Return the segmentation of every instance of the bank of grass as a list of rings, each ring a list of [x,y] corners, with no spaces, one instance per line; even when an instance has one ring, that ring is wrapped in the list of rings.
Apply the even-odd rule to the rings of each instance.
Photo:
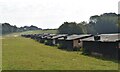
[[[14,35],[4,36],[2,39],[2,57],[3,63],[2,61],[2,66],[3,70],[116,70],[118,69],[118,65],[117,62],[109,60],[105,60],[94,58],[96,57],[92,57],[86,56],[81,54],[81,52],[70,52],[58,49],[57,47],[48,46],[37,42],[33,40],[28,38],[24,38],[19,36],[15,36],[15,33]]]

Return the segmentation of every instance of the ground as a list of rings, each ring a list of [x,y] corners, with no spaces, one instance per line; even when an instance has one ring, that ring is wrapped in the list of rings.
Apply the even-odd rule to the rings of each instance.
[[[116,60],[112,60],[104,59],[93,57],[82,55],[81,52],[72,52],[59,49],[57,47],[53,46],[49,46],[39,43],[34,40],[27,38],[25,38],[21,37],[19,33],[15,33],[17,34],[12,34],[6,35],[1,38],[2,40],[2,66],[3,70],[117,70],[118,68],[118,64]]]

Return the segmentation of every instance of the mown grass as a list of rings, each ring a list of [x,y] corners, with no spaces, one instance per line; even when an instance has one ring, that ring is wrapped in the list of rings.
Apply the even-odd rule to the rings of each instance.
[[[114,61],[110,60],[106,60],[98,59],[94,57],[85,56],[80,53],[82,52],[70,52],[58,49],[57,47],[47,46],[43,44],[41,44],[33,40],[28,38],[24,38],[19,36],[16,37],[15,35],[7,35],[9,36],[4,36],[2,39],[2,66],[3,70],[117,70],[118,68],[118,63]]]

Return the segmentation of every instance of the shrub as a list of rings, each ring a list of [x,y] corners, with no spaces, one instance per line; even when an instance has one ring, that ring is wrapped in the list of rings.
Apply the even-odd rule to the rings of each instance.
[[[48,45],[48,41],[46,40],[44,41],[45,45]]]
[[[62,48],[62,44],[57,44],[58,49],[59,48]]]

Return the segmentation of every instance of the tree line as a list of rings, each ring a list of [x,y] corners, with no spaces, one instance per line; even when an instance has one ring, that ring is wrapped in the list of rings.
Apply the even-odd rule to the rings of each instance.
[[[89,19],[89,22],[88,23],[84,21],[79,23],[73,22],[64,22],[58,29],[58,33],[61,34],[67,33],[68,34],[84,34],[82,33],[87,34],[97,34],[112,33],[118,33],[120,30],[120,15],[115,13],[103,13],[105,14],[91,16]]]
[[[1,26],[0,31],[3,33],[1,34],[5,34],[17,32],[21,32],[31,30],[42,30],[42,29],[32,25],[30,26],[18,27],[14,25],[10,25],[9,23],[1,23],[0,28]]]

